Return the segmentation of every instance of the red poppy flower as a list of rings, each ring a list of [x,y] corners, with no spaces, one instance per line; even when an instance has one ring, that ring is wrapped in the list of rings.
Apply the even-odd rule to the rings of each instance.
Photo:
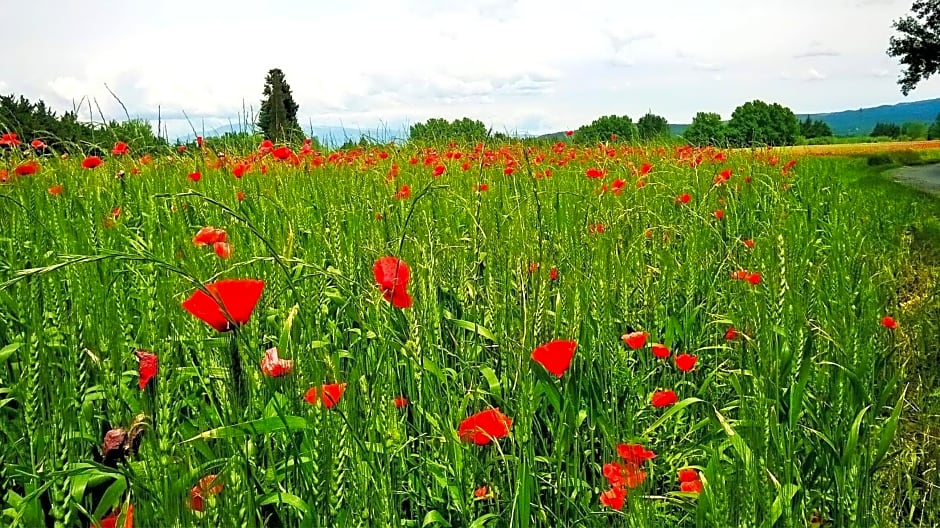
[[[445,172],[446,168],[443,164],[439,164],[434,167],[433,171],[433,175],[434,177],[438,177],[440,176]]]
[[[396,193],[393,197],[400,200],[408,199],[411,195],[410,187],[407,185],[403,185]]]
[[[410,277],[410,271],[408,265],[403,261],[395,257],[387,256],[379,259],[375,262],[373,270],[376,282],[382,291],[384,298],[398,308],[410,308],[413,300],[407,292],[407,287]]]
[[[892,330],[896,329],[898,325],[896,321],[892,316],[886,315],[881,320],[881,325],[886,328]]]
[[[611,486],[616,488],[620,487],[624,487],[632,489],[640,486],[645,481],[647,474],[640,468],[638,464],[631,462],[620,463],[616,462],[612,462],[603,465],[603,474]]]
[[[675,363],[678,369],[683,372],[688,372],[693,369],[699,357],[685,353],[678,355],[675,359]]]
[[[262,373],[270,377],[281,377],[291,373],[294,367],[294,361],[279,358],[277,347],[273,347],[266,350],[260,364]]]
[[[628,345],[631,349],[636,350],[644,347],[649,336],[648,332],[637,331],[623,335],[622,338],[623,342]]]
[[[724,338],[729,341],[732,340],[736,339],[739,335],[739,333],[733,326],[729,326],[725,334]]]
[[[236,326],[247,323],[262,293],[265,284],[262,280],[248,279],[228,279],[205,285],[209,294],[197,289],[182,305],[185,310],[220,332],[231,330]],[[222,307],[232,317],[230,322],[226,317]]]
[[[487,183],[480,183],[480,184],[476,186],[477,193],[478,192],[486,192],[490,189]]]
[[[754,285],[758,285],[761,281],[761,274],[758,272],[753,272],[755,273],[751,273],[747,276],[747,280],[750,284]]]
[[[690,481],[686,482],[680,482],[680,491],[688,493],[700,494],[703,490],[703,485],[700,479]]]
[[[18,134],[14,133],[4,133],[0,138],[0,146],[6,146],[15,147],[21,143],[18,139]]]
[[[662,391],[657,391],[652,394],[651,403],[654,407],[660,408],[670,406],[674,404],[678,401],[676,394],[671,390],[666,390]]]
[[[201,180],[201,173],[198,171],[197,171],[190,173],[187,177],[194,182],[197,182]]]
[[[625,501],[627,492],[621,487],[615,487],[603,492],[600,496],[600,500],[601,504],[618,511],[622,509]]]
[[[484,485],[474,490],[474,497],[477,499],[484,499],[486,498],[488,494],[488,490],[487,486]]]
[[[465,442],[469,442],[479,445],[486,445],[497,439],[507,436],[510,430],[512,423],[512,419],[500,412],[498,408],[494,408],[485,410],[470,416],[462,421],[459,425],[458,431],[458,435],[461,440]]]
[[[237,191],[236,196],[237,201],[241,202],[242,201],[245,199],[245,193],[241,191]]]
[[[585,173],[588,178],[597,179],[601,179],[606,175],[606,171],[598,168],[588,168]]]
[[[340,400],[347,386],[347,383],[333,383],[321,385],[319,393],[319,400],[326,409],[333,408]],[[316,387],[311,387],[306,393],[304,398],[310,405],[315,405],[318,399],[318,392]]]
[[[9,172],[5,169],[0,168],[0,183],[4,183],[7,181]]]
[[[242,178],[250,169],[250,165],[243,163],[238,163],[233,169],[232,174],[237,178]]]
[[[699,475],[697,471],[693,468],[686,468],[678,470],[677,475],[679,482],[691,482],[699,479]]]
[[[676,198],[675,201],[676,204],[686,204],[690,203],[691,199],[691,198],[690,194],[686,193],[684,193]]]
[[[100,528],[133,528],[133,513],[134,509],[132,504],[128,504],[124,512],[122,512],[118,509],[115,509],[110,515],[100,520]],[[94,523],[89,527],[95,528]]]
[[[151,379],[158,373],[158,357],[154,354],[146,350],[140,349],[135,352],[138,361],[139,387],[142,391]]]
[[[755,242],[751,239],[745,239],[741,242],[749,249],[751,249],[755,247]]]
[[[29,160],[18,165],[14,168],[14,174],[21,176],[25,176],[32,175],[39,171],[40,165],[37,161],[33,160]]]
[[[721,220],[723,219],[725,215],[724,211],[719,209],[719,210],[714,211],[713,215],[716,219]]]
[[[549,277],[551,281],[557,281],[558,279],[559,273],[557,267],[552,267],[549,272]]]
[[[654,452],[645,448],[640,444],[622,444],[622,443],[617,446],[618,457],[619,456],[627,462],[631,462],[638,465],[648,460],[653,460],[656,456]]]
[[[532,359],[543,366],[546,370],[559,378],[561,378],[570,365],[577,345],[576,341],[562,340],[555,340],[536,348],[531,354]]]
[[[215,242],[213,245],[213,249],[217,256],[223,259],[227,259],[231,257],[232,253],[232,247],[229,243],[225,242]]]
[[[506,167],[505,169],[504,167],[503,173],[504,175],[509,176],[513,174],[515,169],[513,168],[515,167]]]
[[[198,246],[209,245],[221,242],[225,242],[227,238],[227,234],[223,229],[219,229],[209,226],[205,226],[193,237],[192,241],[194,245]]]
[[[203,147],[204,143],[203,137],[201,136],[196,136],[195,140],[198,147],[201,148]]]
[[[286,160],[290,158],[293,153],[292,153],[291,149],[285,146],[281,146],[276,148],[271,151],[273,157],[279,160]]]
[[[46,148],[47,147],[45,143],[41,140],[39,139],[34,139],[31,143],[31,147],[36,150],[41,150]]]
[[[122,156],[128,154],[130,151],[129,147],[125,142],[117,141],[111,150],[111,154],[115,156]]]
[[[652,164],[648,163],[644,163],[641,167],[639,171],[640,175],[646,175],[650,173],[654,167]]]
[[[87,156],[82,162],[82,167],[86,169],[93,169],[101,165],[103,162],[101,158],[97,156]]]
[[[650,346],[655,357],[662,359],[669,357],[670,353],[669,349],[666,345],[657,343]]]
[[[409,403],[409,399],[403,396],[399,396],[394,399],[394,404],[396,408],[402,408],[408,405]]]
[[[57,196],[60,195],[63,191],[64,190],[64,186],[60,184],[58,184],[48,188],[49,195]]]
[[[573,135],[574,133],[575,132],[570,130],[565,132],[565,135],[569,137]]]
[[[273,142],[268,139],[264,139],[259,146],[259,152],[262,154],[266,154],[271,152],[274,148]]]
[[[192,510],[201,512],[204,511],[204,499],[222,492],[224,486],[220,483],[216,485],[217,475],[211,474],[202,478],[190,491],[190,501],[189,505]]]

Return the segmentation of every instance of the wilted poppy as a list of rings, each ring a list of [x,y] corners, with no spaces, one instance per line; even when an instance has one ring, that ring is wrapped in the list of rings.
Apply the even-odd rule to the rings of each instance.
[[[510,430],[512,423],[512,419],[500,412],[498,407],[479,412],[466,418],[459,424],[458,433],[459,438],[463,441],[473,443],[477,445],[486,445],[497,439],[507,436]]]
[[[724,338],[729,341],[736,339],[739,335],[739,333],[735,328],[734,326],[729,326],[727,330],[726,331]]]
[[[628,345],[631,349],[636,350],[644,347],[649,336],[648,333],[641,331],[636,331],[622,336],[623,342]]]
[[[281,377],[291,373],[294,367],[294,361],[279,358],[277,347],[273,347],[266,350],[260,364],[262,373],[270,377]]]
[[[383,292],[383,297],[398,308],[410,308],[413,300],[407,292],[407,287],[410,277],[410,271],[408,266],[403,260],[390,256],[378,258],[373,267],[375,281]]]
[[[190,491],[190,500],[189,505],[192,510],[201,512],[204,511],[204,499],[222,492],[224,486],[220,483],[216,483],[217,479],[217,475],[211,474],[202,478]]]
[[[675,359],[675,363],[678,369],[683,372],[687,372],[693,369],[697,361],[698,357],[687,353],[679,354]]]
[[[554,340],[535,349],[531,354],[532,359],[543,366],[547,371],[560,378],[569,367],[573,357],[577,344],[575,341],[565,340]]]
[[[187,300],[182,303],[183,308],[218,331],[223,332],[231,330],[240,325],[247,323],[260,297],[265,285],[264,281],[252,279],[228,279],[205,285],[208,293],[200,289],[195,291]],[[224,312],[228,312],[231,322],[226,316]]]
[[[143,390],[151,379],[158,373],[158,357],[154,354],[146,350],[140,349],[135,352],[135,354],[138,360],[139,388]]]
[[[677,396],[672,390],[661,390],[653,393],[651,400],[651,404],[655,407],[660,408],[670,406],[674,404],[678,401]]]

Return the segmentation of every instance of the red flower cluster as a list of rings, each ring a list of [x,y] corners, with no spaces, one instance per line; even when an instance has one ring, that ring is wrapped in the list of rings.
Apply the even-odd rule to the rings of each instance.
[[[703,485],[698,471],[692,468],[685,468],[678,471],[678,477],[681,492],[697,494],[701,493],[703,489]]]
[[[656,457],[654,452],[646,449],[640,444],[619,444],[617,448],[618,454],[623,461],[614,461],[603,465],[603,473],[611,488],[601,494],[600,499],[601,504],[616,510],[621,510],[627,495],[627,490],[637,488],[645,481],[647,474],[642,468],[643,463]]]
[[[321,385],[319,392],[319,400],[326,409],[333,408],[339,401],[345,391],[347,383],[331,383]],[[315,405],[318,399],[318,392],[316,387],[310,387],[303,398],[311,405]],[[396,399],[396,405],[398,403]]]
[[[194,245],[198,246],[211,245],[216,254],[221,258],[226,259],[230,257],[232,252],[232,247],[227,241],[227,233],[222,229],[215,228],[207,226],[200,229],[192,240]]]
[[[751,272],[747,270],[742,270],[735,271],[731,275],[732,279],[746,281],[753,285],[758,285],[761,281],[761,274],[758,272]]]

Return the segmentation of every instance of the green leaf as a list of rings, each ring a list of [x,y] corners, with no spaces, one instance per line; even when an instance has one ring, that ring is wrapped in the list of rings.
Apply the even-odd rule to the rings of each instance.
[[[491,342],[496,343],[497,339],[493,333],[486,328],[475,323],[463,320],[447,317],[448,321],[459,328],[475,333]]]
[[[422,523],[422,528],[430,526],[435,526],[450,527],[451,525],[443,516],[441,513],[436,510],[431,510],[426,514]]]
[[[893,410],[891,415],[883,425],[879,434],[879,438],[878,447],[870,469],[873,473],[878,467],[885,456],[894,438],[898,425],[906,393],[907,387],[904,388]]]
[[[643,436],[647,437],[655,430],[673,416],[681,411],[686,407],[694,403],[702,402],[703,400],[693,397],[689,397],[679,402],[674,405],[649,427],[644,431]]]
[[[785,508],[790,510],[793,497],[800,487],[793,484],[786,484],[779,487],[779,491],[777,496],[771,506],[769,514],[761,526],[769,528],[775,525],[782,514]]]
[[[0,351],[0,362],[3,362],[10,358],[23,344],[19,342],[14,342],[3,347]]]
[[[866,406],[858,413],[849,431],[849,435],[841,458],[841,462],[844,466],[851,461],[852,457],[854,457],[860,434],[860,429],[862,421],[866,413],[870,408],[870,406]]]
[[[497,514],[492,513],[488,513],[474,520],[469,526],[469,528],[485,528],[488,521],[500,518]]]
[[[287,504],[303,514],[308,514],[310,510],[306,502],[297,496],[291,493],[279,491],[266,494],[257,499],[257,506],[263,506],[273,504]]]
[[[488,389],[490,393],[495,395],[499,395],[501,387],[500,388],[500,383],[494,371],[491,367],[485,366],[480,369],[481,373],[485,379],[488,385]]]
[[[309,430],[311,427],[306,418],[297,416],[284,416],[259,419],[229,426],[218,427],[204,432],[185,441],[189,442],[200,439],[207,439],[230,438],[242,436],[264,434],[283,431],[292,432]]]
[[[127,482],[125,478],[121,477],[116,479],[107,489],[99,501],[94,513],[94,518],[99,519],[103,517],[120,503],[122,497],[127,489]]]

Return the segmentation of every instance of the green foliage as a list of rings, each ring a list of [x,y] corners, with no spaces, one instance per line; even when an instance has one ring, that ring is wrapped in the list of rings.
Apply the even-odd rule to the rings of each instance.
[[[647,113],[638,120],[637,125],[639,138],[644,141],[649,141],[662,140],[670,137],[670,128],[668,122],[664,117],[650,113]]]
[[[936,119],[930,126],[928,130],[927,137],[929,140],[933,140],[940,139],[940,114],[938,114]]]
[[[740,147],[747,147],[768,145],[775,146],[793,145],[800,132],[800,122],[792,110],[776,103],[768,104],[758,99],[744,104],[735,109],[728,124],[728,138],[731,143]]]
[[[629,116],[625,115],[620,116],[614,115],[608,115],[597,118],[590,124],[579,127],[575,132],[573,138],[574,142],[580,144],[591,144],[611,141],[615,138],[619,141],[633,142],[637,140],[638,136],[638,132],[637,127]]]
[[[25,143],[35,139],[41,139],[54,150],[62,150],[83,142],[93,142],[95,138],[95,131],[93,127],[79,121],[76,112],[67,112],[57,117],[55,112],[48,108],[43,101],[31,102],[22,96],[17,97],[12,95],[0,96],[0,133],[9,132],[17,132]]]
[[[929,78],[940,70],[940,0],[916,0],[912,7],[912,14],[893,22],[893,27],[899,34],[890,38],[888,52],[889,56],[899,58],[901,63],[906,68],[898,82],[904,95],[908,95],[920,82]]]
[[[901,134],[908,137],[912,140],[920,140],[927,139],[928,133],[928,125],[924,122],[906,122],[901,127]]]
[[[722,121],[720,115],[716,113],[698,112],[693,119],[691,125],[683,132],[682,137],[690,144],[694,146],[719,145],[725,145],[727,132],[726,126]]]
[[[833,133],[828,124],[821,120],[814,120],[809,116],[807,116],[805,121],[800,122],[800,135],[808,139],[827,137],[833,136]]]
[[[416,123],[411,126],[409,137],[410,141],[422,143],[453,141],[460,141],[466,143],[474,143],[485,140],[489,136],[487,128],[483,122],[465,117],[451,122],[441,118],[429,118],[426,123]]]
[[[261,105],[258,117],[258,125],[262,132],[264,137],[276,142],[284,142],[297,141],[303,138],[304,134],[297,119],[297,113],[300,107],[293,99],[291,90],[283,72],[279,69],[270,69],[266,77]]]
[[[873,137],[884,137],[897,138],[901,135],[902,131],[899,125],[892,123],[877,123],[870,134]]]

